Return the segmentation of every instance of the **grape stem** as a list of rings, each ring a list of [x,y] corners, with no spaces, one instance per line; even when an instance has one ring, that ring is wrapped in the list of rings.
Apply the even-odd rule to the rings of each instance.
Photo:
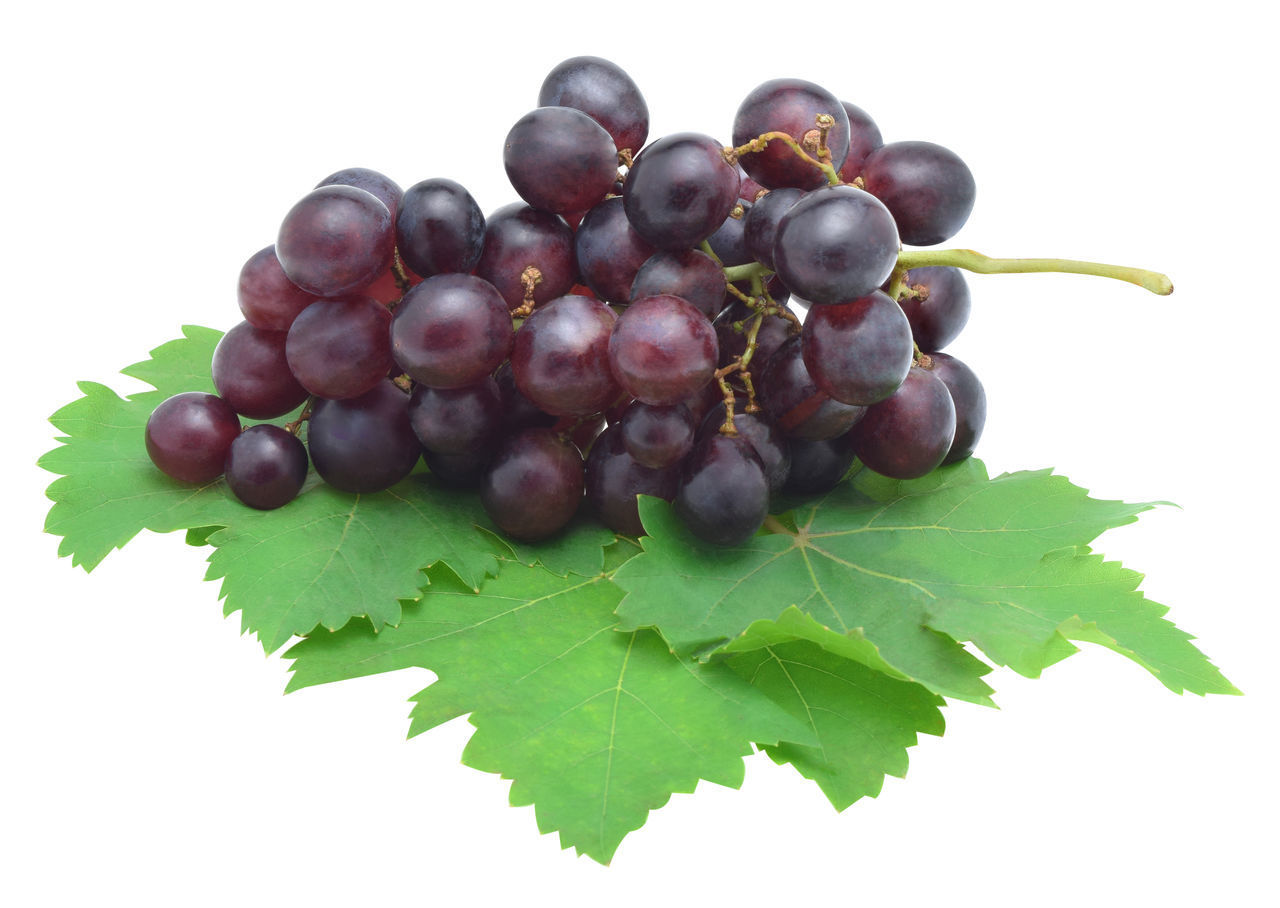
[[[1163,274],[1143,269],[1066,259],[1044,258],[993,258],[969,249],[936,249],[900,251],[896,272],[924,266],[951,266],[981,274],[1024,273],[1040,273],[1049,272],[1083,274],[1110,278],[1129,282],[1159,295],[1167,295],[1173,292],[1173,284],[1169,277]]]
[[[302,424],[310,419],[315,397],[311,396],[307,400],[297,419],[288,423],[284,426],[285,430],[296,437],[300,432]]]
[[[760,135],[741,146],[724,149],[724,157],[729,163],[736,164],[739,157],[744,154],[761,152],[773,141],[779,141],[785,144],[799,157],[823,172],[829,184],[838,185],[841,181],[837,170],[830,163],[814,158],[789,134],[779,131],[771,131]]]

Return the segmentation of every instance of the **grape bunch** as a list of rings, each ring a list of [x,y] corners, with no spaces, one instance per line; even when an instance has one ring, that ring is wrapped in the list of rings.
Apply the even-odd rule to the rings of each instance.
[[[681,132],[648,142],[649,108],[631,77],[606,59],[579,56],[554,67],[542,84],[537,106],[511,126],[502,152],[506,173],[519,199],[485,217],[467,188],[447,178],[429,178],[404,190],[380,173],[356,167],[326,177],[285,215],[275,242],[251,256],[240,273],[238,300],[244,319],[222,338],[211,363],[216,395],[184,392],[158,405],[145,428],[146,448],[157,467],[180,482],[207,483],[224,474],[231,492],[255,509],[280,508],[300,493],[311,466],[325,483],[350,494],[379,492],[405,479],[422,460],[441,483],[475,488],[499,530],[517,540],[541,540],[561,530],[584,505],[616,533],[642,535],[636,495],[665,498],[697,537],[734,545],[757,533],[775,501],[822,494],[836,486],[855,462],[892,478],[914,478],[972,454],[986,420],[984,388],[968,365],[943,352],[969,318],[970,292],[956,261],[973,270],[1043,270],[969,253],[902,249],[940,244],[963,226],[974,204],[975,182],[965,162],[944,147],[923,141],[885,142],[868,114],[807,80],[774,78],[747,94],[732,123],[732,147],[701,133]],[[282,427],[276,420],[304,406],[300,416]]]

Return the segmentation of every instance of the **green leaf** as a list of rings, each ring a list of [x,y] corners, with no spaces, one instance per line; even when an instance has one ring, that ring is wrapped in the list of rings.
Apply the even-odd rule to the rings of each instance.
[[[607,863],[626,834],[642,825],[649,812],[665,804],[673,792],[691,792],[700,778],[736,788],[743,780],[742,757],[751,753],[751,741],[775,744],[785,739],[815,743],[810,731],[724,664],[705,665],[678,660],[651,631],[617,632],[614,609],[622,594],[606,575],[560,577],[542,568],[510,562],[476,594],[440,570],[430,571],[431,585],[419,603],[405,605],[401,625],[375,634],[360,626],[308,638],[290,650],[294,675],[289,689],[412,666],[430,668],[440,679],[415,697],[411,735],[469,712],[476,730],[464,754],[464,763],[512,779],[512,804],[533,805],[542,832],[559,831],[562,845]]]
[[[764,748],[775,762],[792,764],[802,775],[816,782],[837,809],[843,810],[862,797],[879,795],[885,775],[904,776],[907,768],[906,748],[916,744],[918,733],[941,735],[945,729],[940,710],[943,700],[919,685],[894,679],[859,662],[833,655],[808,640],[769,645],[730,658],[727,664],[755,687],[763,691],[812,729],[817,744],[786,742]]]
[[[717,550],[690,537],[663,502],[642,501],[642,516],[651,536],[641,540],[646,551],[623,567],[615,579],[629,593],[618,610],[625,627],[655,626],[680,651],[709,655],[762,620],[774,621],[793,604],[831,634],[871,642],[879,656],[899,673],[943,695],[981,701],[986,695],[976,663],[954,640],[972,640],[993,658],[1031,675],[1071,653],[1067,639],[1116,639],[1115,649],[1140,661],[1176,689],[1228,690],[1229,686],[1180,631],[1162,620],[1163,607],[1147,607],[1133,591],[1139,576],[1126,571],[1123,582],[1099,582],[1099,567],[1088,559],[1063,561],[1058,549],[1084,547],[1105,529],[1131,522],[1151,505],[1093,499],[1064,478],[1045,471],[1014,473],[989,480],[982,465],[971,459],[916,481],[892,481],[865,470],[818,502],[794,513],[794,530],[781,522],[737,548]],[[822,640],[810,630],[805,636],[850,658],[859,658],[850,646]],[[1021,611],[1033,616],[1006,626],[994,616]]]
[[[286,507],[266,512],[243,508],[229,525],[208,537],[214,547],[206,580],[221,579],[226,614],[240,610],[244,629],[256,633],[269,653],[296,635],[308,634],[319,624],[333,631],[355,616],[367,617],[375,628],[401,621],[401,599],[415,599],[425,581],[421,569],[439,562],[447,563],[470,589],[478,589],[486,575],[497,573],[499,546],[474,526],[484,515],[475,493],[445,488],[427,475],[417,474],[386,491],[370,495],[350,495],[318,482]]]
[[[89,572],[114,549],[122,547],[143,529],[161,532],[226,523],[245,508],[231,496],[221,481],[196,487],[174,481],[155,468],[145,450],[144,427],[154,407],[168,397],[187,390],[213,392],[208,366],[221,332],[186,325],[183,339],[172,341],[152,351],[150,360],[128,367],[124,373],[146,381],[156,388],[123,398],[102,384],[85,382],[78,385],[85,396],[54,413],[50,421],[64,434],[58,447],[41,457],[39,466],[62,477],[50,484],[47,494],[54,503],[45,522],[46,531],[63,537],[58,552]]]
[[[618,537],[586,513],[584,507],[568,526],[548,539],[531,543],[508,539],[490,526],[487,517],[480,526],[493,535],[503,547],[511,550],[517,560],[526,565],[538,564],[563,577],[571,573],[590,577],[601,572],[604,561],[603,549],[616,541]]]

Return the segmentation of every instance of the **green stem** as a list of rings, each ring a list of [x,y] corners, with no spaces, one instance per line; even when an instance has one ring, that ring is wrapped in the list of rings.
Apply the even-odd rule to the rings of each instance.
[[[1160,295],[1167,295],[1173,292],[1173,283],[1166,275],[1144,269],[1065,259],[1043,258],[992,258],[972,250],[963,249],[900,251],[897,266],[908,269],[934,265],[951,266],[982,274],[1058,272],[1090,275],[1126,281]]]
[[[728,266],[723,268],[726,282],[732,283],[742,280],[763,276],[772,273],[765,265],[758,263],[749,263],[744,265]]]

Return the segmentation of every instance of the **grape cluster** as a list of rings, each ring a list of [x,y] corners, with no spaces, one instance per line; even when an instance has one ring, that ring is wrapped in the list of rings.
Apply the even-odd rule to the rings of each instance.
[[[420,460],[444,483],[475,488],[494,524],[515,540],[541,540],[564,527],[584,503],[615,532],[641,535],[637,494],[666,498],[694,533],[711,543],[738,544],[759,530],[777,496],[813,496],[835,487],[856,459],[897,479],[918,477],[972,453],[986,416],[983,388],[967,365],[939,350],[955,338],[969,316],[969,288],[955,267],[899,267],[900,244],[936,245],[962,227],[975,200],[972,175],[956,154],[927,142],[885,143],[868,114],[809,81],[776,78],[752,90],[736,112],[731,147],[698,132],[671,134],[648,144],[649,109],[632,79],[610,61],[581,56],[561,63],[545,79],[535,107],[508,132],[502,160],[520,201],[484,216],[468,190],[450,179],[431,178],[404,190],[382,174],[357,167],[327,176],[285,215],[275,243],[250,256],[239,277],[240,322],[221,339],[211,363],[216,395],[184,392],[159,404],[146,426],[146,448],[159,469],[183,482],[206,483],[224,474],[233,493],[252,508],[278,508],[299,494],[311,465],[322,480],[346,493],[376,493],[408,477]],[[305,405],[301,416],[285,426],[239,422],[278,419]]]

